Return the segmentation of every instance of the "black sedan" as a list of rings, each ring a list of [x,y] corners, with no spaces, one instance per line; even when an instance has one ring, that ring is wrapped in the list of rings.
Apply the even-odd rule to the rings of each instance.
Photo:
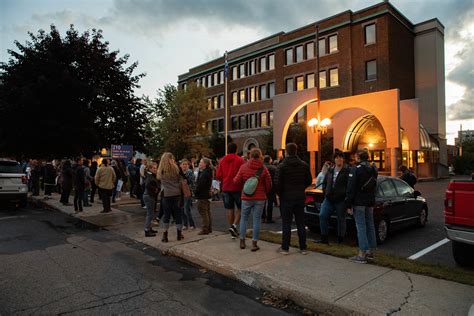
[[[420,192],[413,189],[404,181],[394,177],[383,176],[379,176],[377,181],[376,202],[374,209],[374,218],[377,240],[379,244],[383,243],[387,238],[389,233],[397,229],[411,225],[416,225],[422,227],[426,225],[428,214],[428,208],[426,199],[422,197]],[[305,225],[312,231],[319,231],[319,217],[320,207],[323,200],[323,191],[313,185],[306,190]],[[331,219],[332,224],[336,222],[336,217],[334,213]],[[346,220],[353,222],[353,217],[348,215]]]

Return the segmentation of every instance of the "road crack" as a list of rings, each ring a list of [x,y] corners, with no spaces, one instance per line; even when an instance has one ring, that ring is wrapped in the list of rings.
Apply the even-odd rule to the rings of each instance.
[[[404,298],[404,300],[400,305],[398,308],[395,308],[389,311],[386,315],[389,316],[393,315],[401,311],[403,307],[407,304],[411,296],[411,295],[414,291],[414,286],[413,281],[408,273],[404,272],[404,273],[409,281],[410,281],[410,288],[407,294]]]

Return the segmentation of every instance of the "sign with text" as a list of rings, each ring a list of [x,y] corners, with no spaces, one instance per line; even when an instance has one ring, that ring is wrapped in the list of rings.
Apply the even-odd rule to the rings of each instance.
[[[112,160],[113,159],[121,159],[127,161],[133,157],[133,146],[131,145],[111,145]]]

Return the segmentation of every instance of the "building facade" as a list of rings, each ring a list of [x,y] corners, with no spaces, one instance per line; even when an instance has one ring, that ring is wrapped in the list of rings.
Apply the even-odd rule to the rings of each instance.
[[[382,171],[395,175],[400,164],[409,165],[420,177],[437,177],[447,173],[444,80],[444,26],[436,19],[414,24],[387,1],[356,12],[346,11],[289,32],[281,32],[227,53],[229,68],[227,91],[225,91],[224,56],[193,68],[178,78],[178,87],[183,88],[193,83],[206,88],[210,113],[207,125],[210,131],[223,132],[225,116],[224,105],[228,102],[228,118],[229,134],[244,152],[267,141],[273,128],[273,147],[278,150],[283,150],[289,125],[296,122],[306,123],[311,117],[328,117],[333,121],[328,130],[333,138],[333,146],[349,153],[365,147],[369,150],[372,159]],[[318,134],[307,128],[308,149],[312,154],[312,168],[315,169],[314,153],[318,151]],[[317,107],[317,86],[319,82],[321,104]],[[319,30],[316,44],[316,25]]]

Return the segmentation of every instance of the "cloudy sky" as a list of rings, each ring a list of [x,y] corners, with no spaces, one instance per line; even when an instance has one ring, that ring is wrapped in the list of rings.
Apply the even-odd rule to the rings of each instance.
[[[40,29],[49,30],[50,24],[55,24],[62,34],[73,23],[80,32],[88,29],[97,28],[103,30],[104,38],[109,41],[112,49],[120,50],[121,54],[130,53],[130,61],[139,61],[137,72],[144,72],[148,75],[140,81],[142,87],[137,91],[138,95],[156,96],[156,91],[168,83],[176,83],[178,75],[187,72],[189,68],[220,56],[227,50],[231,50],[259,39],[281,31],[288,31],[349,9],[355,11],[380,2],[375,0],[220,0],[10,0],[0,0],[0,61],[5,62],[9,57],[7,50],[14,48],[14,39],[22,43],[28,39],[27,31],[35,32]],[[446,94],[448,143],[453,143],[456,132],[463,123],[463,129],[474,129],[474,0],[390,0],[413,24],[436,17],[445,25]]]

